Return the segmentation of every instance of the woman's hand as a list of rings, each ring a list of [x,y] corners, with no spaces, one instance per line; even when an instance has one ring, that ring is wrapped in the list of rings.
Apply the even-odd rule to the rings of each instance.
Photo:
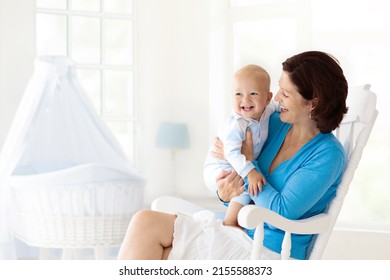
[[[244,186],[244,182],[242,178],[238,175],[236,171],[230,172],[223,171],[216,179],[217,183],[218,194],[219,198],[226,202],[228,202],[234,197],[239,195],[245,191]],[[245,156],[248,161],[253,161],[253,147],[252,132],[248,129],[246,132],[246,140],[243,141],[241,151]],[[225,160],[223,143],[218,137],[215,138],[213,156],[219,159]]]
[[[253,155],[253,142],[252,133],[250,129],[247,129],[246,134],[246,139],[242,142],[241,153],[245,156],[248,161],[252,161],[254,160]]]
[[[252,133],[250,129],[249,128],[246,132],[246,139],[242,142],[241,153],[245,155],[246,159],[250,161],[253,161],[253,142]],[[224,151],[223,142],[217,137],[216,136],[214,143],[214,150],[212,153],[213,156],[217,158],[222,160],[226,160],[224,153]]]
[[[225,202],[230,202],[230,200],[234,197],[239,195],[244,192],[244,182],[240,176],[234,171],[230,173],[226,171],[224,171],[216,178],[217,182],[217,190],[219,198]]]
[[[212,155],[216,158],[220,159],[221,160],[226,160],[226,159],[224,155],[224,151],[223,142],[217,137],[216,136],[214,143],[214,152],[213,150]]]

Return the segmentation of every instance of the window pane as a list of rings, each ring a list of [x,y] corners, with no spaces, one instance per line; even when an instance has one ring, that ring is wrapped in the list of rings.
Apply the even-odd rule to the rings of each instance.
[[[78,63],[91,63],[96,64],[100,63],[100,18],[87,17],[75,16],[71,18],[71,57]]]
[[[90,99],[95,108],[100,115],[102,111],[101,108],[101,73],[99,70],[81,69],[77,69],[76,72],[77,77],[82,87]]]
[[[390,101],[390,96],[388,92],[387,74],[390,61],[388,54],[390,47],[390,21],[388,15],[390,11],[389,1],[381,1],[377,0],[367,1],[357,0],[352,7],[342,1],[328,0],[325,5],[324,1],[312,0],[312,7],[313,11],[312,20],[313,24],[312,33],[313,40],[312,44],[315,49],[324,49],[334,55],[340,62],[350,87],[361,85],[367,83],[371,84],[371,90],[377,94],[377,106],[379,114],[355,174],[341,212],[339,220],[343,222],[365,224],[380,223],[390,229],[390,189],[387,184],[390,161],[390,129],[389,124],[390,112],[387,108]],[[332,13],[332,20],[328,21],[328,13]],[[333,9],[336,5],[339,9]],[[350,9],[350,13],[344,12]]]
[[[111,70],[106,70],[104,73],[104,89],[103,94],[104,98],[103,113],[104,115],[115,116],[133,116],[133,106],[132,102],[133,98],[133,75],[131,71]]]
[[[67,7],[67,0],[36,0],[36,5],[38,8],[42,8],[59,9],[66,9]]]
[[[272,81],[272,87],[276,87],[281,71],[280,62],[289,54],[296,51],[297,47],[297,26],[295,18],[286,18],[282,19],[273,19],[250,21],[238,22],[234,23],[234,29],[233,33],[234,43],[234,68],[236,69],[246,64],[256,64],[260,65],[269,71],[271,77],[275,77]]]
[[[105,19],[104,22],[105,33],[104,38],[105,58],[104,62],[108,64],[132,64],[132,47],[133,43],[132,36],[132,21],[128,20],[110,19]]]
[[[116,13],[123,13],[132,14],[133,12],[133,1],[131,0],[105,0],[104,3],[104,10],[105,12]]]
[[[132,122],[118,121],[106,121],[107,125],[115,136],[124,151],[130,159],[133,159],[135,155],[134,150],[134,145],[135,147],[134,141],[135,137],[134,132],[134,125]]]
[[[36,39],[37,55],[67,55],[66,30],[67,30],[66,25],[66,16],[58,15],[53,15],[38,13],[36,17]]]
[[[77,0],[73,0],[75,1],[71,1],[71,9],[76,10],[84,11],[99,12],[100,10],[100,0],[81,0],[83,1]]]
[[[76,75],[80,85],[97,111],[109,125],[130,159],[134,159],[134,97],[133,48],[133,20],[130,16],[133,12],[133,0],[37,0],[36,40],[37,54],[62,55],[71,57],[76,63]]]

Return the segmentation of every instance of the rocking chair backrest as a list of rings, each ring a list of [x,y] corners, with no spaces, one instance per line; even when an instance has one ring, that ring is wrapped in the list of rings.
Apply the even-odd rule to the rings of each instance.
[[[353,177],[362,155],[363,150],[367,142],[378,113],[376,106],[376,94],[370,91],[370,84],[350,89],[347,99],[348,112],[341,124],[334,132],[336,136],[344,146],[347,158],[347,166],[341,183],[338,189],[335,197],[330,204],[327,212],[331,217],[331,225],[327,231],[318,235],[316,239],[310,255],[310,259],[320,259],[323,253],[339,214]]]

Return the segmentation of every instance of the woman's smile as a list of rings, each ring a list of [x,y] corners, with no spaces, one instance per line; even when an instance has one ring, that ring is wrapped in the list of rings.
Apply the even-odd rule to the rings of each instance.
[[[280,109],[281,113],[284,113],[290,111],[286,108],[281,106]]]

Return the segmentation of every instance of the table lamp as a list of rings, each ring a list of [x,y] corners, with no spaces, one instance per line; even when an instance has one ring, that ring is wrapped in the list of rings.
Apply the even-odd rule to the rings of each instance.
[[[164,122],[159,125],[156,140],[156,146],[160,148],[164,148],[170,150],[171,154],[172,184],[172,192],[176,194],[176,186],[174,178],[175,178],[175,156],[176,152],[180,151],[180,150],[189,148],[189,136],[187,124],[183,123]]]

